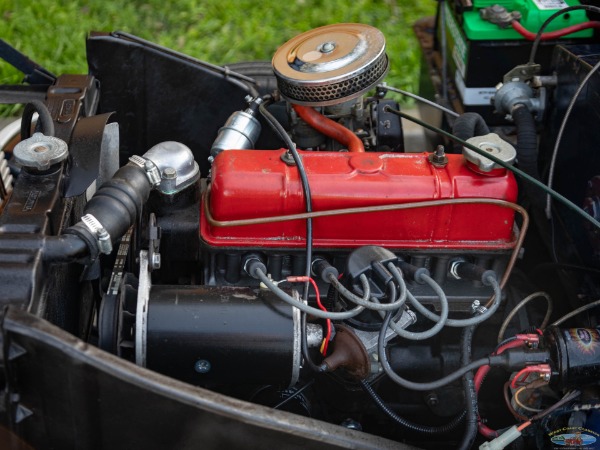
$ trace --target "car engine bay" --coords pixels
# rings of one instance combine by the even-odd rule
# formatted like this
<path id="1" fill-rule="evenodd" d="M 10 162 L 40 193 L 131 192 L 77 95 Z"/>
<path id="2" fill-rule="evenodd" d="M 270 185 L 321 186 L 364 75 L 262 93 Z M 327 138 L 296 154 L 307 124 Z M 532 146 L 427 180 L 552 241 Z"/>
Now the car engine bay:
<path id="1" fill-rule="evenodd" d="M 568 41 L 540 34 L 558 16 L 597 17 L 600 8 L 578 4 L 552 14 L 535 38 L 498 49 L 510 53 L 499 73 L 478 59 L 462 67 L 455 55 L 467 44 L 473 56 L 483 41 L 459 41 L 458 27 L 478 19 L 495 28 L 500 20 L 517 21 L 515 12 L 481 8 L 474 19 L 452 2 L 441 2 L 437 16 L 414 25 L 423 53 L 421 119 L 406 115 L 395 94 L 411 95 L 384 82 L 395 55 L 386 54 L 386 36 L 367 24 L 335 24 L 309 30 L 285 42 L 269 61 L 218 67 L 122 32 L 91 33 L 87 41 L 88 75 L 54 75 L 30 61 L 22 63 L 28 84 L 0 87 L 0 103 L 24 103 L 22 118 L 0 130 L 0 255 L 2 366 L 1 435 L 16 448 L 310 448 L 552 448 L 600 443 L 600 323 L 600 167 L 597 98 L 600 87 L 600 44 L 590 25 Z M 410 148 L 401 121 L 413 120 L 430 130 L 424 148 Z M 477 71 L 491 72 L 491 101 L 472 102 Z"/>

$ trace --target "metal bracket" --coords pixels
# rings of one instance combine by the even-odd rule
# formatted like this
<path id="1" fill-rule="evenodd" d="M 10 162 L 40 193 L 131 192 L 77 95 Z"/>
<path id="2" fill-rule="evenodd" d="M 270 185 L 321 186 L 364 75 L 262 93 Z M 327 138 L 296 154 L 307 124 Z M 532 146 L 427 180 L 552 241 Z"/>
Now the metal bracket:
<path id="1" fill-rule="evenodd" d="M 157 226 L 156 217 L 154 213 L 151 213 L 149 218 L 148 233 L 149 246 L 148 255 L 149 263 L 149 267 L 150 271 L 160 269 L 161 265 L 160 243 L 161 233 L 161 228 Z"/>
<path id="2" fill-rule="evenodd" d="M 503 83 L 508 83 L 512 81 L 519 81 L 526 82 L 532 80 L 533 78 L 541 73 L 541 65 L 532 63 L 525 64 L 516 66 L 504 75 L 503 79 Z"/>

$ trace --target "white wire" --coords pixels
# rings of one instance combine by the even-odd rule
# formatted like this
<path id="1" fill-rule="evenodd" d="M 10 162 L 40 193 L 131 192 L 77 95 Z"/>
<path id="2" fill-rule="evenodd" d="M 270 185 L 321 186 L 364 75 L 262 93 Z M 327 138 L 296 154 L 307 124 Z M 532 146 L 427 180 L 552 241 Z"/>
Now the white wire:
<path id="1" fill-rule="evenodd" d="M 553 151 L 550 166 L 547 186 L 551 189 L 553 184 L 556 162 L 558 151 L 567 122 L 578 98 L 587 83 L 592 76 L 600 67 L 600 62 L 598 62 L 590 71 L 582 81 L 573 96 L 568 106 L 560 126 Z M 551 208 L 552 200 L 551 196 L 547 193 L 546 202 L 546 215 L 548 219 L 551 219 Z"/>
<path id="2" fill-rule="evenodd" d="M 498 344 L 504 340 L 504 335 L 508 326 L 511 321 L 515 316 L 517 312 L 531 301 L 539 297 L 545 297 L 548 307 L 540 328 L 544 329 L 548 323 L 553 309 L 553 304 L 550 296 L 545 292 L 541 291 L 537 291 L 529 295 L 519 302 L 507 316 L 503 322 L 500 328 L 498 335 Z"/>

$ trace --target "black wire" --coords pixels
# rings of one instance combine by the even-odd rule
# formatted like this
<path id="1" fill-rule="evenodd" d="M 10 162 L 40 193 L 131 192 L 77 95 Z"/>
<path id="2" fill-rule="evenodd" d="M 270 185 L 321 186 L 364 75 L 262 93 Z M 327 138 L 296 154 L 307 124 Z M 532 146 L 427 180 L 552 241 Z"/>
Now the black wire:
<path id="1" fill-rule="evenodd" d="M 401 111 L 395 110 L 387 105 L 383 110 L 404 118 L 420 125 L 434 132 L 442 135 L 468 148 L 478 154 L 490 160 L 515 174 L 544 191 L 555 199 L 590 223 L 596 228 L 600 228 L 600 222 L 590 215 L 585 211 L 562 195 L 542 183 L 521 170 L 501 160 L 495 156 L 473 145 L 442 129 L 427 123 Z"/>
<path id="2" fill-rule="evenodd" d="M 295 145 L 283 127 L 272 114 L 268 111 L 266 107 L 269 101 L 265 101 L 259 107 L 259 111 L 272 128 L 281 138 L 290 152 L 293 158 L 298 170 L 304 194 L 306 207 L 306 212 L 312 212 L 312 198 L 309 184 L 305 169 L 301 158 L 296 149 Z M 313 239 L 312 232 L 312 218 L 306 218 L 306 276 L 310 277 L 311 273 L 312 251 L 312 243 Z M 308 297 L 308 281 L 306 282 L 303 297 L 306 301 Z"/>
<path id="3" fill-rule="evenodd" d="M 466 415 L 466 424 L 462 439 L 458 447 L 459 449 L 464 450 L 470 449 L 477 435 L 478 427 L 478 410 L 477 393 L 475 388 L 473 371 L 469 371 L 463 377 L 463 385 L 466 407 L 465 411 Z M 461 347 L 461 364 L 467 365 L 471 362 L 472 344 L 472 338 L 477 325 L 474 325 L 463 328 Z"/>
<path id="4" fill-rule="evenodd" d="M 326 369 L 314 363 L 311 356 L 309 352 L 307 334 L 306 330 L 307 314 L 305 313 L 301 313 L 301 349 L 304 360 L 307 365 L 311 371 L 319 373 L 324 371 Z"/>
<path id="5" fill-rule="evenodd" d="M 284 405 L 299 395 L 309 387 L 315 382 L 315 379 L 312 379 L 309 381 L 303 386 L 295 391 L 288 397 L 273 407 L 273 409 L 277 409 Z"/>
<path id="6" fill-rule="evenodd" d="M 569 264 L 563 263 L 543 263 L 536 266 L 528 273 L 530 277 L 538 276 L 539 272 L 543 272 L 547 270 L 560 270 L 580 272 L 586 272 L 591 273 L 600 274 L 600 269 L 589 267 Z"/>
<path id="7" fill-rule="evenodd" d="M 578 390 L 574 390 L 568 394 L 556 403 L 539 413 L 530 418 L 530 421 L 533 421 L 541 419 L 546 416 L 550 414 L 565 404 L 573 400 L 578 397 L 582 393 Z"/>
<path id="8" fill-rule="evenodd" d="M 299 173 L 305 199 L 306 209 L 308 213 L 312 212 L 312 200 L 309 182 L 301 158 L 296 149 L 295 145 L 283 127 L 271 113 L 267 110 L 267 106 L 270 102 L 270 99 L 260 104 L 259 109 L 261 114 L 270 126 L 281 138 L 290 152 L 293 158 Z M 306 314 L 302 312 L 301 342 L 302 353 L 306 363 L 310 369 L 317 372 L 322 370 L 313 362 L 309 352 L 307 340 L 306 325 Z M 305 270 L 307 278 L 311 276 L 312 248 L 313 239 L 312 228 L 312 220 L 310 217 L 306 219 L 306 265 Z M 304 287 L 303 298 L 306 302 L 308 300 L 309 286 L 309 282 L 306 282 Z"/>
<path id="9" fill-rule="evenodd" d="M 440 0 L 439 2 L 441 18 L 441 33 L 442 67 L 442 97 L 444 102 L 448 102 L 448 88 L 447 81 L 448 83 L 447 66 L 447 46 L 446 25 L 447 27 L 446 18 L 446 13 L 445 0 Z"/>
<path id="10" fill-rule="evenodd" d="M 446 424 L 438 426 L 428 426 L 414 423 L 398 414 L 386 405 L 384 401 L 366 381 L 362 380 L 360 383 L 363 389 L 367 392 L 374 402 L 380 409 L 384 413 L 397 424 L 409 430 L 421 433 L 430 434 L 441 434 L 449 432 L 455 429 L 464 419 L 466 415 L 466 411 L 463 411 Z"/>
<path id="11" fill-rule="evenodd" d="M 558 11 L 553 14 L 544 22 L 535 36 L 530 55 L 528 64 L 534 64 L 535 58 L 541 39 L 543 33 L 549 24 L 556 18 L 568 12 L 576 10 L 584 10 L 593 12 L 600 13 L 600 7 L 585 5 L 580 5 L 576 6 L 572 6 L 564 8 Z"/>
<path id="12" fill-rule="evenodd" d="M 42 101 L 33 100 L 25 105 L 24 111 L 22 116 L 21 131 L 21 140 L 25 140 L 31 136 L 31 126 L 33 115 L 36 111 L 38 114 L 38 122 L 41 126 L 41 132 L 47 136 L 54 136 L 55 132 L 53 119 L 47 107 Z"/>
<path id="13" fill-rule="evenodd" d="M 431 382 L 419 383 L 407 380 L 396 374 L 391 367 L 385 349 L 385 339 L 386 331 L 389 326 L 392 316 L 392 312 L 387 312 L 384 322 L 380 331 L 378 341 L 378 353 L 380 362 L 385 372 L 392 381 L 406 389 L 420 391 L 426 391 L 438 389 L 460 378 L 469 371 L 476 369 L 482 366 L 491 364 L 490 357 L 481 358 L 470 363 L 442 378 Z"/>

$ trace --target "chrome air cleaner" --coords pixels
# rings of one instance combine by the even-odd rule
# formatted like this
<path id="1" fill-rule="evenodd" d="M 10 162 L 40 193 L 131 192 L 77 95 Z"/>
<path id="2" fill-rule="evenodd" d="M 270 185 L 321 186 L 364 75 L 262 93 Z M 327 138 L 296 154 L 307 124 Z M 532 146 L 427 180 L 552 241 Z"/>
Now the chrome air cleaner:
<path id="1" fill-rule="evenodd" d="M 293 38 L 280 47 L 274 55 L 272 62 L 280 93 L 284 98 L 292 103 L 309 106 L 324 106 L 336 104 L 357 98 L 383 79 L 389 69 L 389 62 L 385 50 L 385 39 L 383 33 L 377 29 L 367 25 L 350 23 L 329 25 L 311 30 Z"/>

